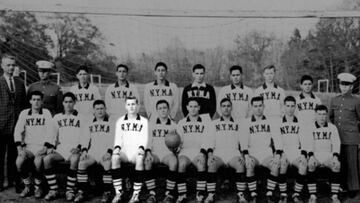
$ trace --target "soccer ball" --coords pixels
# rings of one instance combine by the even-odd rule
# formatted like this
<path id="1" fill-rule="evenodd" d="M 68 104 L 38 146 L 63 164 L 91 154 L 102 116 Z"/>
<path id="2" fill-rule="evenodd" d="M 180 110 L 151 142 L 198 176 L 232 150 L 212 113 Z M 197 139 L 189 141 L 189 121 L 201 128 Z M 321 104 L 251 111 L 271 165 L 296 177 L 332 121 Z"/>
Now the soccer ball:
<path id="1" fill-rule="evenodd" d="M 175 148 L 179 147 L 181 141 L 180 136 L 175 132 L 177 131 L 170 131 L 165 137 L 165 144 L 170 150 L 177 149 Z"/>

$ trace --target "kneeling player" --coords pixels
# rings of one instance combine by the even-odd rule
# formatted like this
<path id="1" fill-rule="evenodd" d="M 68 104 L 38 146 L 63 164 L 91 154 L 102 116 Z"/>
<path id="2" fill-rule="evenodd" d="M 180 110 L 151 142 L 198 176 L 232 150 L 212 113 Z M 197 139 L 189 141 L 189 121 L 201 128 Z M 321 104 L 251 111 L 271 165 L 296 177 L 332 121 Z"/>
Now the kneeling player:
<path id="1" fill-rule="evenodd" d="M 294 115 L 296 108 L 296 99 L 292 96 L 287 96 L 284 101 L 284 110 L 285 114 L 282 118 L 280 129 L 281 136 L 283 145 L 283 155 L 281 159 L 280 172 L 278 179 L 281 199 L 281 202 L 287 202 L 287 191 L 286 174 L 289 162 L 292 166 L 296 168 L 297 174 L 295 180 L 295 185 L 294 190 L 293 199 L 295 203 L 301 202 L 300 197 L 300 193 L 302 189 L 305 182 L 307 167 L 307 153 L 310 144 L 305 142 L 306 138 L 305 139 L 304 128 L 306 126 L 300 125 L 300 120 Z"/>
<path id="2" fill-rule="evenodd" d="M 340 186 L 340 163 L 339 159 L 340 147 L 340 140 L 337 128 L 334 125 L 327 121 L 327 116 L 328 110 L 325 105 L 318 105 L 315 109 L 316 116 L 316 120 L 313 126 L 309 128 L 310 132 L 309 133 L 312 137 L 312 144 L 313 150 L 308 153 L 309 158 L 308 161 L 308 188 L 310 195 L 309 203 L 316 203 L 316 194 L 317 190 L 316 181 L 316 171 L 317 167 L 326 167 L 330 169 L 331 173 L 329 179 L 331 185 L 332 201 L 334 203 L 340 203 L 338 198 L 338 194 Z"/>
<path id="3" fill-rule="evenodd" d="M 53 139 L 50 129 L 51 129 L 52 117 L 50 112 L 42 107 L 43 94 L 38 91 L 34 91 L 29 94 L 31 109 L 26 109 L 21 112 L 17 123 L 15 127 L 14 136 L 18 152 L 18 156 L 16 160 L 16 166 L 23 180 L 25 187 L 20 196 L 25 197 L 31 194 L 31 178 L 29 173 L 31 172 L 33 176 L 35 184 L 35 192 L 34 190 L 35 197 L 40 198 L 42 195 L 41 183 L 43 170 L 43 159 L 47 152 L 47 148 Z"/>
<path id="4" fill-rule="evenodd" d="M 220 107 L 219 111 L 221 115 L 219 119 L 213 121 L 211 126 L 213 126 L 212 131 L 215 142 L 214 153 L 208 153 L 207 168 L 207 174 L 208 178 L 207 183 L 207 189 L 208 195 L 204 202 L 215 202 L 213 197 L 216 190 L 216 173 L 220 166 L 226 165 L 236 170 L 235 178 L 238 198 L 238 202 L 247 202 L 244 196 L 244 192 L 246 188 L 245 169 L 245 162 L 243 156 L 240 152 L 240 143 L 244 144 L 240 140 L 240 130 L 238 121 L 234 120 L 231 113 L 232 111 L 232 102 L 227 98 L 223 98 L 220 102 Z"/>
<path id="5" fill-rule="evenodd" d="M 267 180 L 267 191 L 266 195 L 268 200 L 272 202 L 273 196 L 273 192 L 276 186 L 279 173 L 282 150 L 282 145 L 280 137 L 280 120 L 274 117 L 271 120 L 264 116 L 264 102 L 263 97 L 256 96 L 251 99 L 251 107 L 254 115 L 242 122 L 242 132 L 244 133 L 246 146 L 242 149 L 245 160 L 247 182 L 251 196 L 252 202 L 256 202 L 257 192 L 257 180 L 254 171 L 255 166 L 260 164 L 262 166 L 270 170 Z M 271 145 L 272 141 L 274 144 L 273 149 Z"/>
<path id="6" fill-rule="evenodd" d="M 177 131 L 181 137 L 181 141 L 180 150 L 178 156 L 178 176 L 177 184 L 179 196 L 178 197 L 177 202 L 181 202 L 185 201 L 187 197 L 186 195 L 187 191 L 186 178 L 185 173 L 187 168 L 191 163 L 194 164 L 197 170 L 197 174 L 196 191 L 197 189 L 196 197 L 198 202 L 202 202 L 205 198 L 206 186 L 206 179 L 207 175 L 206 170 L 206 160 L 207 150 L 210 145 L 208 145 L 207 140 L 211 137 L 207 137 L 210 133 L 209 129 L 210 125 L 208 117 L 199 117 L 200 106 L 196 98 L 191 98 L 187 101 L 186 108 L 189 113 L 186 117 L 179 121 Z"/>
<path id="7" fill-rule="evenodd" d="M 79 202 L 83 200 L 89 186 L 88 179 L 88 175 L 90 167 L 94 167 L 98 163 L 102 171 L 102 175 L 104 192 L 102 202 L 108 202 L 110 198 L 111 194 L 112 184 L 112 180 L 110 171 L 111 167 L 111 159 L 112 149 L 114 138 L 114 129 L 113 127 L 114 121 L 110 119 L 106 112 L 106 108 L 104 100 L 95 100 L 93 103 L 94 114 L 95 116 L 92 121 L 88 126 L 89 134 L 89 150 L 84 146 L 81 154 L 80 159 L 78 166 L 77 177 L 78 191 L 76 197 L 74 201 Z"/>
<path id="8" fill-rule="evenodd" d="M 148 145 L 148 120 L 138 114 L 139 105 L 137 97 L 127 97 L 125 103 L 125 107 L 127 111 L 127 114 L 118 119 L 116 123 L 115 134 L 115 140 L 111 163 L 113 183 L 116 194 L 112 202 L 115 203 L 120 202 L 123 194 L 122 187 L 122 179 L 127 176 L 126 172 L 123 168 L 123 163 L 129 162 L 135 164 L 134 185 L 134 190 L 130 201 L 131 203 L 139 201 L 139 194 L 144 176 L 144 162 L 145 150 Z"/>
<path id="9" fill-rule="evenodd" d="M 50 200 L 56 198 L 58 195 L 58 188 L 55 175 L 55 167 L 57 163 L 64 160 L 64 156 L 70 164 L 67 177 L 66 198 L 67 201 L 73 201 L 75 197 L 75 187 L 77 176 L 77 170 L 80 154 L 81 156 L 81 145 L 83 145 L 86 149 L 88 146 L 86 134 L 87 134 L 86 127 L 87 125 L 84 118 L 74 109 L 76 98 L 74 94 L 70 92 L 68 92 L 63 95 L 63 102 L 64 112 L 54 115 L 53 122 L 54 130 L 56 139 L 53 143 L 59 153 L 55 153 L 54 148 L 49 148 L 47 155 L 44 159 L 45 176 L 48 182 L 50 189 L 49 193 L 45 197 L 46 200 Z"/>
<path id="10" fill-rule="evenodd" d="M 160 162 L 168 166 L 168 171 L 166 183 L 166 196 L 163 202 L 173 202 L 174 196 L 174 191 L 176 183 L 176 173 L 178 166 L 177 159 L 176 155 L 167 148 L 165 144 L 165 136 L 170 132 L 174 132 L 176 129 L 176 123 L 170 119 L 170 114 L 169 103 L 165 100 L 159 100 L 156 104 L 157 116 L 153 116 L 151 120 L 149 129 L 151 150 L 146 150 L 145 161 L 145 167 L 146 173 L 145 182 L 150 195 L 147 199 L 148 203 L 152 202 L 156 202 L 155 193 L 155 179 L 153 166 Z"/>

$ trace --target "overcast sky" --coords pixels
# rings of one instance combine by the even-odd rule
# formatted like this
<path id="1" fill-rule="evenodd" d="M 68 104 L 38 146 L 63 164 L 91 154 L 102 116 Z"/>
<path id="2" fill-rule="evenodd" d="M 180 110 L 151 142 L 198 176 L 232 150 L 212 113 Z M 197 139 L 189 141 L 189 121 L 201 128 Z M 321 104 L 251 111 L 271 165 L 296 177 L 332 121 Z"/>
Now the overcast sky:
<path id="1" fill-rule="evenodd" d="M 318 19 L 314 18 L 290 19 L 253 19 L 249 18 L 243 19 L 189 18 L 160 18 L 119 16 L 97 15 L 88 15 L 94 24 L 98 26 L 105 37 L 106 42 L 105 45 L 107 50 L 121 59 L 123 56 L 128 54 L 133 55 L 155 51 L 160 51 L 176 38 L 180 39 L 187 48 L 195 48 L 200 49 L 211 48 L 219 46 L 229 47 L 233 45 L 233 41 L 237 35 L 244 35 L 253 30 L 269 33 L 273 33 L 280 39 L 287 39 L 292 33 L 295 27 L 300 29 L 302 35 L 306 35 L 309 30 L 314 26 Z M 261 11 L 288 11 L 309 10 L 314 11 L 335 10 L 341 4 L 342 0 L 242 0 L 183 0 L 179 1 L 169 0 L 92 0 L 54 0 L 50 1 L 46 0 L 2 0 L 0 3 L 0 8 L 19 10 L 54 11 L 96 12 L 111 13 L 116 13 L 117 11 L 136 12 L 140 11 L 145 12 L 156 10 L 161 11 L 167 11 L 172 10 L 208 12 L 227 11 L 246 11 L 250 10 Z M 42 13 L 41 16 L 47 16 Z"/>

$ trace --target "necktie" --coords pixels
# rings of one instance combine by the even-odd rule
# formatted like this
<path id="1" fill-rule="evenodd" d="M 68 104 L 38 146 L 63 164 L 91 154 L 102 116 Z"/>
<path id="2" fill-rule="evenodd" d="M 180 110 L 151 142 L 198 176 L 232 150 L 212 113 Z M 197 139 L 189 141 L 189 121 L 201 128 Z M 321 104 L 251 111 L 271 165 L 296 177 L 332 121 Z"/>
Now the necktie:
<path id="1" fill-rule="evenodd" d="M 9 77 L 10 87 L 10 91 L 12 92 L 16 91 L 14 89 L 13 81 L 12 77 Z"/>

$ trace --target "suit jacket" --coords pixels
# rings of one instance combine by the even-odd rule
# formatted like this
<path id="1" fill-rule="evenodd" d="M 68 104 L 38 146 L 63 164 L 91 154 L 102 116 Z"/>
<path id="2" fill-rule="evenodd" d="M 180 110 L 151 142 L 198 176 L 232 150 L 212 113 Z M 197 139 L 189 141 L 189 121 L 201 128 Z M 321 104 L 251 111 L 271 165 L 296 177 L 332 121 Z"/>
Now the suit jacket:
<path id="1" fill-rule="evenodd" d="M 26 108 L 27 100 L 26 96 L 26 92 L 23 80 L 18 77 L 13 77 L 15 88 L 15 93 L 11 93 L 5 78 L 2 74 L 0 77 L 0 130 L 1 134 L 6 134 L 12 133 L 18 117 L 21 111 Z"/>

